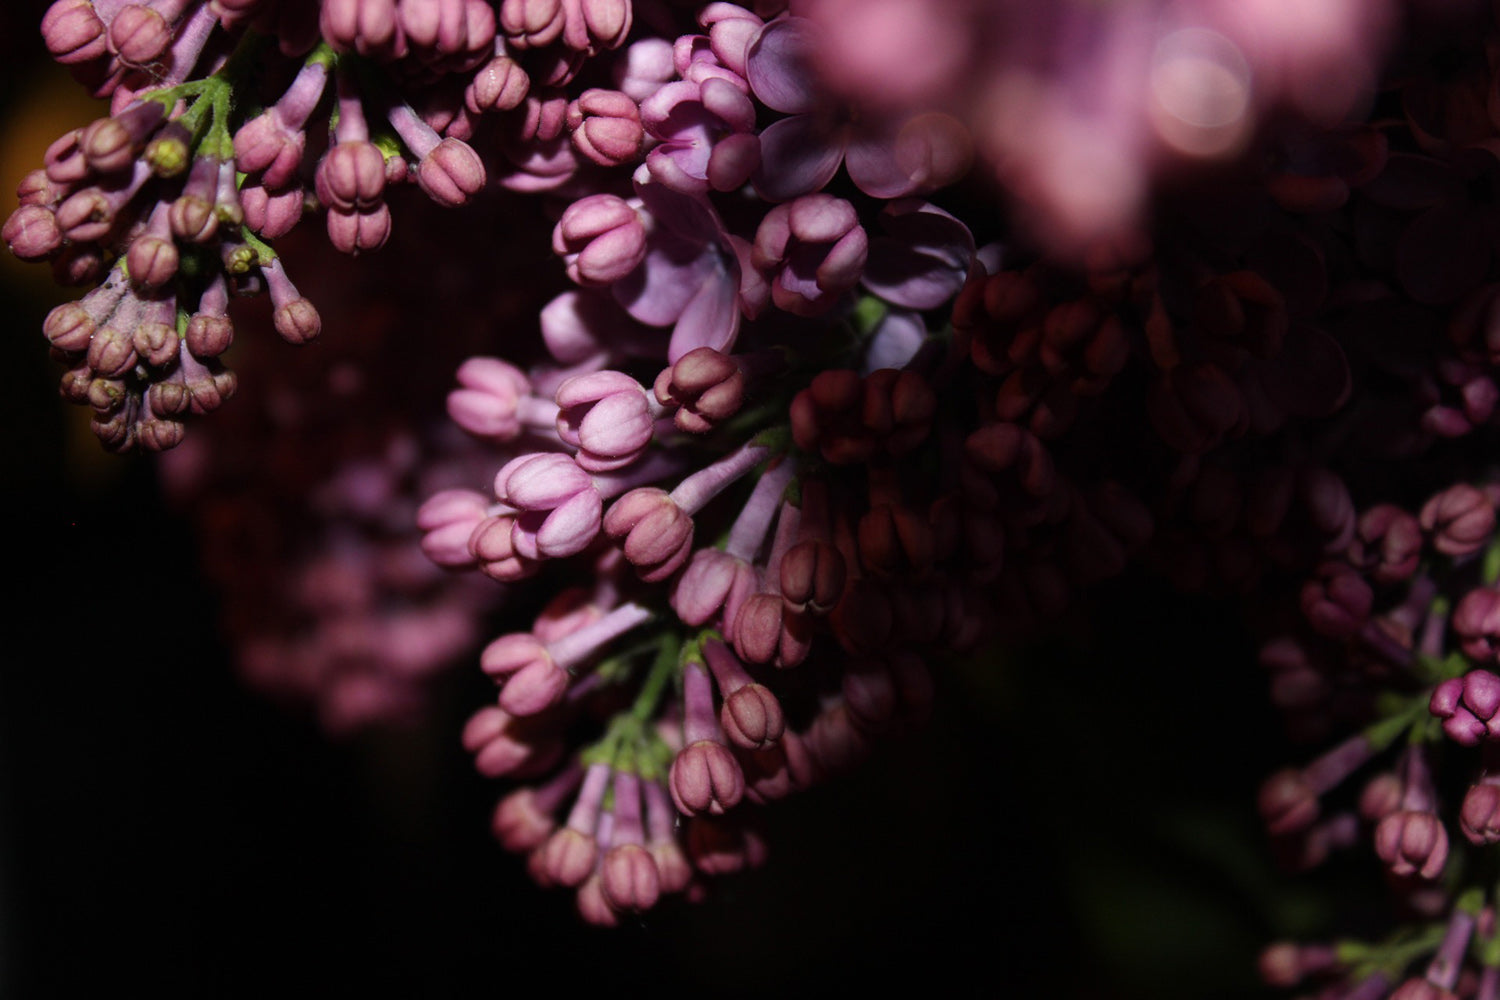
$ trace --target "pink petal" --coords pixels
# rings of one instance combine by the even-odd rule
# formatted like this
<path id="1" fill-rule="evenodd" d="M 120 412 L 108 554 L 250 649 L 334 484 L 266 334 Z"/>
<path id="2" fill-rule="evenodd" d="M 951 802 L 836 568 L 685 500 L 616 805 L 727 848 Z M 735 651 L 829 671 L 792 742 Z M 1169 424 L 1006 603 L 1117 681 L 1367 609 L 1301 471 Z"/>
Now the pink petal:
<path id="1" fill-rule="evenodd" d="M 846 129 L 827 130 L 821 120 L 811 115 L 797 115 L 774 123 L 763 131 L 760 138 L 761 164 L 754 178 L 755 189 L 766 199 L 780 202 L 820 190 L 832 179 L 845 155 Z"/>

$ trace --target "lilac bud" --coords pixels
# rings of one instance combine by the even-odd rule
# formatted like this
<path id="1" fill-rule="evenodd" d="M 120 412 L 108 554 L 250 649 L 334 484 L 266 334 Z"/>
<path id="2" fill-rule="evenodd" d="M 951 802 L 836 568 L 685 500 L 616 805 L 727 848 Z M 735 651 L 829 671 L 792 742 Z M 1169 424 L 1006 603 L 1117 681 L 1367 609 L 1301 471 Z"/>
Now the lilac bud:
<path id="1" fill-rule="evenodd" d="M 354 50 L 365 56 L 387 55 L 393 52 L 397 37 L 396 0 L 327 0 L 321 6 L 319 14 L 319 30 L 328 44 L 340 51 Z"/>
<path id="2" fill-rule="evenodd" d="M 446 568 L 462 568 L 474 565 L 475 560 L 469 548 L 468 542 L 477 525 L 486 517 L 489 504 L 483 495 L 471 490 L 449 489 L 433 495 L 417 510 L 416 525 L 422 533 L 421 546 L 424 553 L 434 562 Z"/>
<path id="3" fill-rule="evenodd" d="M 305 201 L 303 188 L 297 184 L 272 194 L 264 184 L 247 183 L 240 191 L 240 198 L 245 217 L 245 223 L 250 229 L 266 239 L 276 239 L 289 233 L 301 221 Z"/>
<path id="4" fill-rule="evenodd" d="M 754 267 L 770 279 L 772 301 L 783 310 L 808 317 L 828 311 L 839 297 L 857 285 L 867 257 L 868 240 L 852 204 L 822 193 L 805 195 L 789 203 L 773 207 L 758 227 L 751 258 Z"/>
<path id="5" fill-rule="evenodd" d="M 509 44 L 517 49 L 540 48 L 549 45 L 561 36 L 567 19 L 565 7 L 562 0 L 502 0 L 499 9 L 499 27 Z"/>
<path id="6" fill-rule="evenodd" d="M 621 543 L 625 558 L 636 567 L 642 579 L 648 582 L 664 580 L 683 565 L 692 551 L 693 519 L 665 491 L 648 486 L 627 492 L 613 504 L 603 520 L 604 531 Z"/>
<path id="7" fill-rule="evenodd" d="M 464 204 L 468 199 L 482 190 L 486 182 L 485 169 L 480 159 L 471 147 L 459 140 L 451 137 L 444 139 L 423 157 L 417 168 L 417 183 L 429 197 L 440 204 L 452 207 Z"/>
<path id="8" fill-rule="evenodd" d="M 262 183 L 273 189 L 284 187 L 291 181 L 300 165 L 306 142 L 306 132 L 289 127 L 274 108 L 246 121 L 234 135 L 235 160 L 239 169 L 247 173 L 262 172 Z"/>
<path id="9" fill-rule="evenodd" d="M 1487 778 L 1471 786 L 1465 795 L 1460 816 L 1460 827 L 1466 838 L 1476 845 L 1482 846 L 1500 843 L 1500 784 L 1496 783 L 1494 778 Z"/>
<path id="10" fill-rule="evenodd" d="M 573 203 L 565 210 L 553 233 L 552 243 L 554 252 L 563 257 L 569 278 L 582 285 L 608 285 L 620 280 L 637 268 L 646 256 L 646 230 L 638 211 L 623 199 L 611 194 L 593 194 Z"/>
<path id="11" fill-rule="evenodd" d="M 634 101 L 620 91 L 589 89 L 568 105 L 566 120 L 575 148 L 587 158 L 605 167 L 621 166 L 635 160 L 641 150 L 644 138 L 639 109 Z"/>
<path id="12" fill-rule="evenodd" d="M 568 15 L 564 37 L 565 43 L 572 48 L 594 52 L 615 49 L 621 45 L 631 29 L 633 16 L 633 0 L 576 0 L 576 6 L 565 5 Z"/>
<path id="13" fill-rule="evenodd" d="M 8 218 L 0 234 L 12 252 L 20 259 L 26 261 L 38 261 L 48 258 L 61 247 L 63 239 L 55 213 L 50 208 L 36 204 L 22 204 Z"/>
<path id="14" fill-rule="evenodd" d="M 1280 836 L 1305 830 L 1317 819 L 1320 809 L 1317 796 L 1301 771 L 1296 769 L 1288 769 L 1276 773 L 1266 780 L 1261 789 L 1258 800 L 1260 813 L 1271 836 Z"/>
<path id="15" fill-rule="evenodd" d="M 556 424 L 559 437 L 567 444 L 580 449 L 577 459 L 581 468 L 594 473 L 612 471 L 633 462 L 651 442 L 654 424 L 646 392 L 634 379 L 617 371 L 601 371 L 568 379 L 557 388 L 556 401 L 559 408 Z"/>
<path id="16" fill-rule="evenodd" d="M 320 162 L 315 174 L 315 189 L 319 199 L 327 206 L 346 212 L 362 209 L 371 209 L 380 204 L 387 181 L 385 158 L 374 144 L 367 141 L 342 141 L 331 147 Z"/>
<path id="17" fill-rule="evenodd" d="M 691 817 L 705 812 L 718 816 L 739 803 L 744 791 L 744 774 L 732 754 L 724 744 L 705 739 L 692 744 L 677 754 L 670 769 L 670 789 L 673 800 L 681 814 Z"/>
<path id="18" fill-rule="evenodd" d="M 142 321 L 132 333 L 133 345 L 140 358 L 145 364 L 158 368 L 162 368 L 177 360 L 180 341 L 175 327 L 164 322 Z"/>
<path id="19" fill-rule="evenodd" d="M 1404 510 L 1391 504 L 1379 504 L 1364 512 L 1357 522 L 1355 536 L 1350 544 L 1348 554 L 1351 563 L 1371 574 L 1375 582 L 1387 584 L 1409 579 L 1419 564 L 1423 540 L 1421 528 L 1416 518 Z"/>
<path id="20" fill-rule="evenodd" d="M 1399 876 L 1418 874 L 1425 879 L 1435 879 L 1440 875 L 1447 859 L 1449 845 L 1446 830 L 1440 818 L 1431 812 L 1406 810 L 1394 813 L 1381 820 L 1376 829 L 1375 842 L 1376 853 L 1390 868 L 1393 873 Z"/>
<path id="21" fill-rule="evenodd" d="M 742 407 L 746 377 L 732 357 L 711 347 L 699 347 L 688 352 L 659 374 L 653 387 L 657 401 L 664 406 L 675 405 L 674 423 L 678 429 L 691 433 L 706 433 L 733 416 Z"/>
<path id="22" fill-rule="evenodd" d="M 56 0 L 48 9 L 42 20 L 41 27 L 44 42 L 54 59 L 65 65 L 87 62 L 105 55 L 107 48 L 104 25 L 94 10 L 91 0 Z"/>
<path id="23" fill-rule="evenodd" d="M 1357 572 L 1342 564 L 1328 563 L 1319 568 L 1317 576 L 1304 584 L 1301 595 L 1301 607 L 1310 625 L 1322 635 L 1341 640 L 1351 638 L 1368 619 L 1373 605 L 1373 593 L 1368 583 Z"/>
<path id="24" fill-rule="evenodd" d="M 1419 519 L 1422 528 L 1431 535 L 1432 545 L 1440 552 L 1453 558 L 1473 554 L 1484 547 L 1494 530 L 1495 514 L 1493 505 L 1483 492 L 1467 484 L 1456 484 L 1428 500 L 1421 509 Z"/>
<path id="25" fill-rule="evenodd" d="M 171 28 L 159 12 L 147 4 L 129 3 L 118 10 L 110 24 L 108 35 L 108 46 L 126 66 L 144 68 L 162 56 L 171 44 L 172 38 Z"/>
<path id="26" fill-rule="evenodd" d="M 388 206 L 382 203 L 373 210 L 361 210 L 350 212 L 334 209 L 327 211 L 326 226 L 330 242 L 338 251 L 355 255 L 380 249 L 389 237 L 391 229 L 391 218 Z"/>
<path id="27" fill-rule="evenodd" d="M 471 113 L 478 114 L 511 110 L 521 105 L 530 90 L 530 79 L 516 61 L 505 55 L 500 55 L 492 59 L 477 72 L 465 90 L 465 105 Z"/>
<path id="28" fill-rule="evenodd" d="M 520 456 L 508 463 L 496 475 L 495 492 L 498 499 L 524 512 L 516 521 L 512 536 L 516 551 L 528 559 L 561 558 L 579 553 L 597 536 L 602 520 L 602 499 L 588 474 L 569 456 L 555 453 L 538 453 Z"/>

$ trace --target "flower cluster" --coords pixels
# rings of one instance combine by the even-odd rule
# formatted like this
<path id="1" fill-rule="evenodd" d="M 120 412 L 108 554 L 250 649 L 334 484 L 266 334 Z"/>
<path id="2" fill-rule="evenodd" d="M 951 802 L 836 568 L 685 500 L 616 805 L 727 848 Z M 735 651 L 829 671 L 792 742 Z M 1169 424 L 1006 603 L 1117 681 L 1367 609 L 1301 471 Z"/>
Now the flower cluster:
<path id="1" fill-rule="evenodd" d="M 310 695 L 335 727 L 408 710 L 426 677 L 476 643 L 499 583 L 551 587 L 531 626 L 490 640 L 478 660 L 497 691 L 462 733 L 481 775 L 517 782 L 494 810 L 494 834 L 544 884 L 574 889 L 584 919 L 606 925 L 766 858 L 759 808 L 839 773 L 928 717 L 946 662 L 1044 631 L 1103 582 L 1132 570 L 1161 573 L 1184 591 L 1264 595 L 1277 626 L 1261 655 L 1294 736 L 1343 743 L 1266 783 L 1260 806 L 1282 856 L 1308 866 L 1368 833 L 1397 890 L 1428 923 L 1373 946 L 1277 946 L 1263 964 L 1274 984 L 1322 975 L 1338 996 L 1378 997 L 1432 955 L 1398 996 L 1500 995 L 1494 907 L 1481 877 L 1442 882 L 1461 846 L 1442 817 L 1441 761 L 1481 747 L 1458 826 L 1474 846 L 1500 842 L 1500 668 L 1500 492 L 1483 458 L 1496 410 L 1495 43 L 1493 15 L 1461 3 L 979 3 L 895 0 L 635 5 L 628 0 L 57 1 L 42 24 L 48 45 L 113 111 L 53 144 L 3 231 L 12 250 L 94 290 L 49 315 L 45 332 L 106 445 L 163 449 L 182 439 L 184 414 L 217 408 L 236 384 L 220 360 L 232 342 L 231 297 L 267 290 L 276 332 L 304 344 L 324 325 L 270 244 L 318 213 L 334 249 L 359 255 L 386 245 L 401 183 L 508 233 L 509 256 L 476 248 L 473 225 L 400 248 L 388 285 L 429 257 L 437 265 L 386 315 L 328 313 L 366 338 L 321 361 L 328 378 L 250 352 L 244 371 L 282 395 L 263 426 L 282 442 L 236 467 L 207 444 L 181 449 L 166 471 L 187 495 L 226 475 L 255 497 L 260 466 L 310 498 L 326 529 L 294 550 L 277 615 L 237 597 L 247 672 Z M 506 336 L 447 334 L 441 351 L 398 351 L 401 331 L 437 327 L 424 299 L 451 294 Z M 452 366 L 447 430 L 390 402 Z M 549 242 L 515 206 L 529 195 L 550 224 L 549 278 L 495 282 Z M 1409 742 L 1348 811 L 1323 802 L 1405 736 Z M 320 456 L 292 436 L 337 416 L 357 426 Z M 1399 20 L 1408 30 L 1397 74 L 1380 75 Z M 1298 581 L 1294 609 L 1258 584 Z M 218 559 L 231 586 L 244 576 L 232 551 Z M 534 314 L 540 347 L 513 336 Z M 484 291 L 525 302 L 492 310 Z"/>

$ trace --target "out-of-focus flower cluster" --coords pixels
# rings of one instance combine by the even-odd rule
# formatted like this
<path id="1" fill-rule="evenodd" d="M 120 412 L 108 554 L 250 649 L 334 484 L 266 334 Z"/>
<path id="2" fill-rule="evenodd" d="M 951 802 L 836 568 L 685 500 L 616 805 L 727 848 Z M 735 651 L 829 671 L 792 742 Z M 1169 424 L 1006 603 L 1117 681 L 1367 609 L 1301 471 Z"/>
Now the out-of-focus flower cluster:
<path id="1" fill-rule="evenodd" d="M 1299 605 L 1267 616 L 1300 623 L 1265 646 L 1273 697 L 1296 736 L 1343 743 L 1267 784 L 1261 808 L 1287 859 L 1309 865 L 1372 828 L 1374 848 L 1422 923 L 1377 946 L 1278 946 L 1264 962 L 1273 983 L 1328 976 L 1330 996 L 1380 997 L 1429 956 L 1399 996 L 1498 995 L 1500 956 L 1482 857 L 1455 877 L 1437 772 L 1444 741 L 1485 747 L 1500 707 L 1498 489 L 1482 456 L 1496 411 L 1495 24 L 1480 4 L 1344 0 L 1095 4 L 906 0 L 677 4 L 623 0 L 57 1 L 42 24 L 47 44 L 113 111 L 54 143 L 3 231 L 14 252 L 94 289 L 46 320 L 68 398 L 91 406 L 106 445 L 163 449 L 181 441 L 184 414 L 217 408 L 236 383 L 219 360 L 231 344 L 230 297 L 266 290 L 280 336 L 304 344 L 324 325 L 270 244 L 320 212 L 335 249 L 374 252 L 392 238 L 388 189 L 411 180 L 435 203 L 469 210 L 446 238 L 428 233 L 383 262 L 401 305 L 336 317 L 360 336 L 308 368 L 254 352 L 245 364 L 271 405 L 177 453 L 167 473 L 187 496 L 226 475 L 240 487 L 221 522 L 301 497 L 326 525 L 262 563 L 278 600 L 257 603 L 236 550 L 217 556 L 250 675 L 315 698 L 336 727 L 410 709 L 425 678 L 475 643 L 496 582 L 553 586 L 531 627 L 489 640 L 478 660 L 498 691 L 462 734 L 481 774 L 517 782 L 494 811 L 494 833 L 543 883 L 574 889 L 582 916 L 600 925 L 764 860 L 759 808 L 841 772 L 927 717 L 946 661 L 1045 630 L 1102 582 L 1133 569 L 1160 572 L 1184 590 L 1249 595 L 1265 580 L 1299 580 Z M 527 194 L 546 205 L 561 294 L 474 247 L 472 228 Z M 486 340 L 432 326 L 423 297 L 466 299 L 486 324 L 485 295 L 532 293 L 541 349 L 509 322 Z M 1500 841 L 1500 797 L 1487 756 L 1461 806 L 1460 829 L 1476 845 Z M 446 408 L 461 435 L 394 406 L 447 356 L 461 357 Z M 1347 812 L 1319 800 L 1405 737 L 1409 743 Z M 546 237 L 513 215 L 515 253 L 545 253 Z M 302 443 L 307 429 L 347 421 L 324 454 Z M 416 336 L 443 339 L 444 352 L 397 349 Z M 269 447 L 220 455 L 216 435 Z"/>

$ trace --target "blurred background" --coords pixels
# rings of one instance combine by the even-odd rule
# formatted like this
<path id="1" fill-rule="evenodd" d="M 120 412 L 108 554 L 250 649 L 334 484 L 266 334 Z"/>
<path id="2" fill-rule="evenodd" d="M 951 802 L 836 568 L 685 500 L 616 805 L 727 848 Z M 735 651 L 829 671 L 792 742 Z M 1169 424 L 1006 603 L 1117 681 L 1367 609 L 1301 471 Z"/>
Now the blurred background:
<path id="1" fill-rule="evenodd" d="M 571 894 L 541 892 L 487 834 L 500 786 L 477 777 L 457 738 L 465 718 L 494 692 L 470 659 L 444 675 L 415 723 L 328 740 L 312 714 L 271 701 L 240 683 L 221 629 L 223 595 L 202 576 L 195 504 L 175 511 L 161 494 L 153 457 L 105 455 L 87 429 L 86 413 L 61 405 L 40 324 L 48 309 L 68 297 L 44 267 L 0 259 L 0 362 L 7 377 L 0 399 L 0 499 L 8 532 L 3 622 L 11 641 L 0 655 L 0 996 L 59 996 L 130 983 L 162 996 L 234 996 L 334 988 L 385 996 L 446 996 L 545 980 L 584 990 L 612 986 L 744 995 L 858 987 L 910 972 L 959 996 L 1255 997 L 1254 955 L 1273 935 L 1316 935 L 1341 913 L 1368 905 L 1350 886 L 1378 885 L 1370 858 L 1351 859 L 1296 884 L 1273 867 L 1252 811 L 1259 778 L 1305 754 L 1285 745 L 1232 602 L 1185 602 L 1148 583 L 1103 588 L 1063 642 L 983 656 L 940 672 L 941 707 L 926 733 L 887 745 L 856 775 L 767 811 L 771 861 L 763 870 L 723 881 L 703 904 L 670 903 L 612 932 L 585 927 L 573 914 Z M 35 27 L 46 4 L 29 0 L 0 7 L 0 209 L 13 208 L 15 183 L 56 136 L 102 113 L 42 52 Z M 244 376 L 232 407 L 253 405 L 258 384 Z M 488 634 L 525 627 L 515 610 Z M 326 264 L 314 249 L 298 262 L 304 273 Z M 268 352 L 293 350 L 254 330 Z M 372 261 L 327 263 L 336 275 Z"/>

